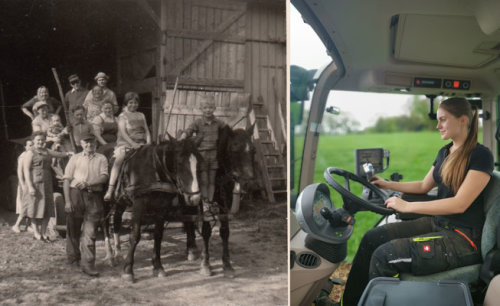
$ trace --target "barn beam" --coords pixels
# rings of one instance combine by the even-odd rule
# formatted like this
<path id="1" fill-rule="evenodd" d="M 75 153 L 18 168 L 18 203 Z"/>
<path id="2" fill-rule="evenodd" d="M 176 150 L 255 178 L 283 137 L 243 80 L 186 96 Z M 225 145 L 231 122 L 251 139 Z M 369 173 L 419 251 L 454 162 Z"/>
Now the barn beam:
<path id="1" fill-rule="evenodd" d="M 183 77 L 179 77 L 179 83 L 183 85 L 192 85 L 205 86 L 209 87 L 216 86 L 236 88 L 244 88 L 244 80 L 225 79 L 205 78 L 197 78 Z M 174 80 L 177 76 L 173 74 L 168 74 L 166 79 Z"/>
<path id="2" fill-rule="evenodd" d="M 181 61 L 179 61 L 176 65 L 169 67 L 168 71 L 172 71 L 172 75 L 178 75 L 198 58 L 206 49 L 211 46 L 216 39 L 223 39 L 225 35 L 224 36 L 224 31 L 228 29 L 232 24 L 245 14 L 245 10 L 241 10 L 243 11 L 238 11 L 229 18 L 219 24 L 215 30 L 218 34 L 213 39 L 209 39 L 202 42 L 194 51 Z"/>

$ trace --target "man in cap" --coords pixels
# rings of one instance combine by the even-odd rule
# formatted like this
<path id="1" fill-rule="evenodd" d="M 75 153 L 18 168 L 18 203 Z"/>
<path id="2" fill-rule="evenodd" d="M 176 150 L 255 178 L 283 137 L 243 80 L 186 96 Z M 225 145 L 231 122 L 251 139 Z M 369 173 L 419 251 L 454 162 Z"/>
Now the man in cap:
<path id="1" fill-rule="evenodd" d="M 108 179 L 108 163 L 105 156 L 96 152 L 96 140 L 93 134 L 89 133 L 82 136 L 80 141 L 83 151 L 72 156 L 65 169 L 63 186 L 65 202 L 65 210 L 67 214 L 67 228 L 66 249 L 68 264 L 75 266 L 79 266 L 83 272 L 91 276 L 98 276 L 99 274 L 95 267 L 95 244 L 97 227 L 103 217 L 103 196 L 104 184 Z"/>
<path id="2" fill-rule="evenodd" d="M 102 94 L 101 100 L 106 100 L 110 101 L 113 105 L 113 110 L 115 114 L 118 111 L 119 107 L 117 101 L 116 95 L 115 94 L 112 90 L 107 87 L 107 83 L 110 77 L 103 72 L 99 72 L 94 78 L 96 82 L 97 86 L 101 87 L 103 91 L 103 96 Z M 93 95 L 92 91 L 89 91 L 85 99 L 86 103 L 87 104 L 91 104 L 93 99 Z"/>
<path id="3" fill-rule="evenodd" d="M 72 113 L 74 108 L 79 105 L 83 105 L 85 98 L 89 91 L 85 88 L 81 86 L 81 81 L 77 74 L 73 74 L 68 77 L 68 80 L 72 89 L 67 92 L 65 96 L 65 101 L 66 105 L 68 105 L 70 113 Z"/>

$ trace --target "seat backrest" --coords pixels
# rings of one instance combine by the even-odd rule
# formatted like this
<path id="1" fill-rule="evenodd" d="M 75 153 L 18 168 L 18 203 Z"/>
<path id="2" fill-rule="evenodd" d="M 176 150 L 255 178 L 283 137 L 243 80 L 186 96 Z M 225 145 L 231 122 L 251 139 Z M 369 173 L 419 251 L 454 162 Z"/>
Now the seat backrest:
<path id="1" fill-rule="evenodd" d="M 485 222 L 483 228 L 481 244 L 481 250 L 483 258 L 484 259 L 487 253 L 495 246 L 497 239 L 496 234 L 497 228 L 500 223 L 500 171 L 493 171 L 492 177 L 489 182 L 484 191 L 484 209 L 486 216 Z"/>

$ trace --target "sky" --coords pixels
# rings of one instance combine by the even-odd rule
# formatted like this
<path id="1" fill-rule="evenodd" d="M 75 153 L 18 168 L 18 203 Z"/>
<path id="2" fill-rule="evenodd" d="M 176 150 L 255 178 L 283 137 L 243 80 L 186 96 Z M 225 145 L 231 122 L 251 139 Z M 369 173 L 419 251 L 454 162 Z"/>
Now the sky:
<path id="1" fill-rule="evenodd" d="M 413 99 L 408 95 L 364 93 L 341 91 L 334 91 L 330 92 L 327 106 L 335 105 L 340 108 L 341 113 L 348 113 L 351 117 L 359 122 L 361 129 L 374 124 L 379 116 L 396 116 L 408 113 L 409 102 Z M 300 66 L 306 69 L 317 69 L 327 65 L 332 59 L 327 55 L 326 49 L 319 38 L 309 25 L 303 22 L 299 12 L 295 9 L 293 5 L 290 5 L 290 64 Z M 353 103 L 353 101 L 359 101 L 359 103 Z"/>

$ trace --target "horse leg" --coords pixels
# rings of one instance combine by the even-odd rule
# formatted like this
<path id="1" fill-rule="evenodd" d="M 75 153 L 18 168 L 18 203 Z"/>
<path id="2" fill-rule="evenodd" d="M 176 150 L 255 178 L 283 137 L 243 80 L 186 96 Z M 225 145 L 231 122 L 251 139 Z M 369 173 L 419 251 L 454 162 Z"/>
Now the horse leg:
<path id="1" fill-rule="evenodd" d="M 167 276 L 161 263 L 161 244 L 163 236 L 164 226 L 164 221 L 163 216 L 157 216 L 155 221 L 154 236 L 154 252 L 152 260 L 153 268 L 153 276 L 162 277 Z"/>
<path id="2" fill-rule="evenodd" d="M 125 210 L 125 205 L 116 205 L 116 207 L 115 211 L 113 215 L 113 229 L 114 251 L 114 259 L 118 261 L 121 257 L 121 249 L 120 234 L 122 222 L 122 217 Z"/>
<path id="3" fill-rule="evenodd" d="M 186 221 L 183 223 L 187 238 L 187 260 L 189 261 L 193 261 L 197 260 L 198 256 L 198 251 L 196 243 L 195 228 L 195 223 L 192 221 Z M 186 207 L 186 208 L 183 212 L 184 215 L 192 216 L 190 215 L 196 216 L 197 211 L 197 207 Z"/>
<path id="4" fill-rule="evenodd" d="M 141 220 L 143 212 L 143 208 L 146 203 L 146 199 L 143 197 L 134 199 L 132 209 L 132 229 L 129 236 L 130 246 L 126 257 L 124 266 L 122 274 L 122 279 L 130 282 L 134 281 L 133 269 L 134 259 L 134 255 L 136 247 L 140 240 L 141 234 L 140 236 L 141 226 Z"/>
<path id="5" fill-rule="evenodd" d="M 115 266 L 115 262 L 113 256 L 113 252 L 110 241 L 111 236 L 110 234 L 109 217 L 109 213 L 111 209 L 109 203 L 105 202 L 104 205 L 104 214 L 105 218 L 102 219 L 101 226 L 104 234 L 105 240 L 105 249 L 106 255 L 104 261 L 107 261 L 110 266 L 113 267 Z"/>
<path id="6" fill-rule="evenodd" d="M 229 228 L 229 224 L 228 220 L 221 220 L 220 223 L 221 223 L 220 230 L 220 236 L 222 240 L 223 248 L 223 253 L 222 257 L 224 276 L 226 277 L 233 278 L 235 273 L 233 267 L 231 266 L 229 252 L 229 235 L 230 233 Z"/>
<path id="7" fill-rule="evenodd" d="M 203 249 L 201 255 L 201 269 L 200 273 L 203 275 L 207 276 L 211 276 L 213 274 L 212 273 L 209 261 L 209 242 L 211 234 L 212 229 L 209 223 L 210 222 L 203 221 L 202 229 L 203 245 Z"/>

